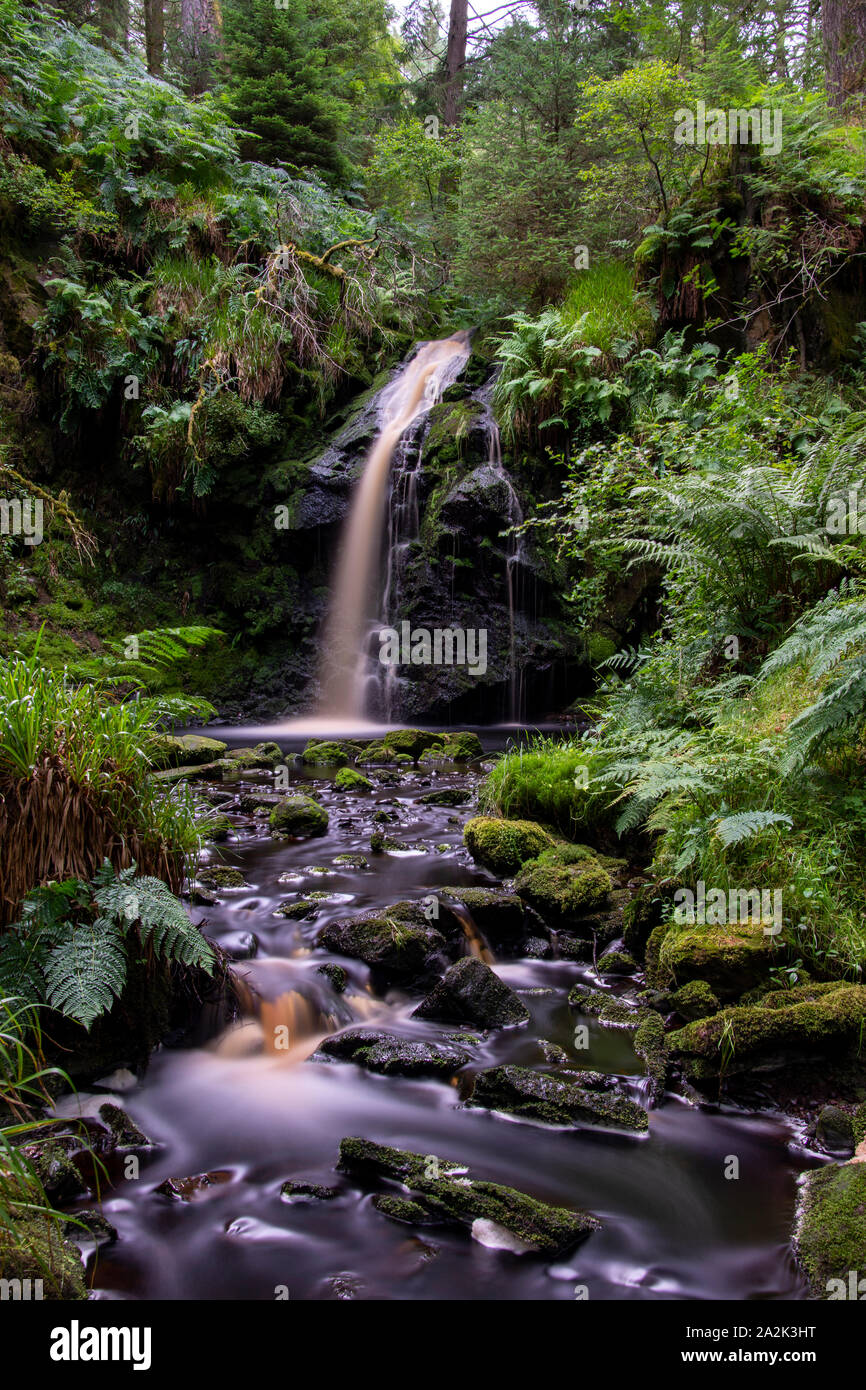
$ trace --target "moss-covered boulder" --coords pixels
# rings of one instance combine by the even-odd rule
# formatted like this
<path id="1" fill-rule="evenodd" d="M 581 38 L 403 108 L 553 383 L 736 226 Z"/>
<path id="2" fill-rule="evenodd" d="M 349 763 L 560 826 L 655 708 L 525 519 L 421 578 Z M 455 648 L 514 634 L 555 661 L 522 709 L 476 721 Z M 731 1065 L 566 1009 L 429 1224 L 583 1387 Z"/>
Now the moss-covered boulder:
<path id="1" fill-rule="evenodd" d="M 857 1055 L 866 1031 L 866 986 L 829 982 L 768 992 L 756 1005 L 729 1007 L 711 1017 L 697 1020 L 668 1035 L 668 1042 L 686 1074 L 700 1080 L 724 1073 L 776 1069 L 806 1061 Z"/>
<path id="2" fill-rule="evenodd" d="M 526 861 L 537 858 L 544 850 L 553 848 L 553 837 L 539 825 L 530 821 L 501 819 L 490 817 L 476 817 L 467 822 L 464 831 L 464 842 L 474 859 L 501 876 L 515 874 Z"/>
<path id="3" fill-rule="evenodd" d="M 209 865 L 197 871 L 196 877 L 198 882 L 206 887 L 217 889 L 234 889 L 249 887 L 247 880 L 242 872 L 234 867 L 223 865 Z"/>
<path id="4" fill-rule="evenodd" d="M 532 1252 L 550 1257 L 568 1250 L 601 1225 L 597 1219 L 586 1212 L 553 1207 L 514 1189 L 469 1177 L 464 1166 L 430 1155 L 410 1153 L 360 1138 L 345 1138 L 340 1143 L 339 1169 L 369 1185 L 395 1182 L 426 1215 L 442 1223 L 461 1225 L 483 1244 L 520 1253 Z M 402 1220 L 412 1219 L 404 1203 Z"/>
<path id="5" fill-rule="evenodd" d="M 354 761 L 355 750 L 348 745 L 335 741 L 309 741 L 301 755 L 301 761 L 306 765 L 317 765 L 343 767 Z"/>
<path id="6" fill-rule="evenodd" d="M 224 813 L 209 817 L 205 834 L 205 838 L 209 841 L 217 843 L 226 841 L 233 831 L 234 827 L 230 819 Z"/>
<path id="7" fill-rule="evenodd" d="M 748 922 L 717 925 L 701 925 L 671 922 L 660 944 L 657 961 L 651 970 L 647 960 L 647 982 L 655 988 L 665 989 L 699 979 L 707 983 L 721 1000 L 733 999 L 763 983 L 770 983 L 769 969 L 775 962 L 773 938 L 765 934 L 762 922 Z"/>
<path id="8" fill-rule="evenodd" d="M 526 1022 L 529 1018 L 529 1012 L 513 990 L 501 980 L 491 968 L 476 958 L 467 956 L 452 965 L 414 1012 L 415 1016 L 439 1021 L 467 1023 L 480 1028 L 498 1028 Z"/>
<path id="9" fill-rule="evenodd" d="M 573 927 L 583 918 L 604 906 L 613 887 L 610 875 L 595 857 L 583 858 L 567 864 L 553 851 L 542 855 L 522 868 L 515 881 L 515 891 L 526 901 L 553 927 Z"/>
<path id="10" fill-rule="evenodd" d="M 329 820 L 327 811 L 311 798 L 304 795 L 295 795 L 282 798 L 269 814 L 269 826 L 272 835 L 298 837 L 325 835 L 328 829 Z"/>
<path id="11" fill-rule="evenodd" d="M 683 1020 L 690 1021 L 711 1016 L 719 1011 L 720 1007 L 719 999 L 706 981 L 697 979 L 691 981 L 672 993 L 669 1002 Z"/>
<path id="12" fill-rule="evenodd" d="M 187 734 L 181 736 L 176 740 L 180 747 L 177 764 L 194 765 L 212 762 L 225 756 L 228 751 L 228 745 L 224 742 L 201 735 Z"/>
<path id="13" fill-rule="evenodd" d="M 598 974 L 603 975 L 622 976 L 634 974 L 638 968 L 637 963 L 632 955 L 626 951 L 610 948 L 604 952 L 598 960 Z"/>
<path id="14" fill-rule="evenodd" d="M 334 780 L 334 785 L 337 790 L 349 792 L 372 790 L 373 785 L 369 779 L 353 768 L 345 766 L 339 769 Z"/>
<path id="15" fill-rule="evenodd" d="M 390 1033 L 364 1028 L 350 1028 L 338 1034 L 325 1038 L 313 1058 L 351 1062 L 375 1073 L 389 1075 L 438 1077 L 447 1080 L 470 1061 L 470 1054 L 456 1046 L 400 1037 Z"/>
<path id="16" fill-rule="evenodd" d="M 370 914 L 335 920 L 325 925 L 317 934 L 315 944 L 320 948 L 364 962 L 385 982 L 407 983 L 427 979 L 444 959 L 446 943 L 441 933 L 426 922 L 420 910 L 415 920 L 389 910 L 380 910 Z"/>
<path id="17" fill-rule="evenodd" d="M 822 1107 L 815 1125 L 815 1138 L 825 1153 L 838 1158 L 848 1158 L 854 1155 L 856 1143 L 852 1115 L 837 1105 L 829 1104 Z"/>
<path id="18" fill-rule="evenodd" d="M 626 948 L 639 960 L 643 960 L 648 940 L 653 930 L 661 921 L 663 901 L 654 885 L 646 884 L 641 886 L 623 909 L 623 938 Z"/>
<path id="19" fill-rule="evenodd" d="M 813 1297 L 832 1301 L 855 1298 L 859 1301 L 866 1293 L 866 1283 L 859 1289 L 859 1281 L 866 1273 L 866 1162 L 850 1162 L 809 1172 L 803 1177 L 794 1242 L 797 1257 L 807 1277 Z"/>
<path id="20" fill-rule="evenodd" d="M 422 763 L 447 761 L 466 762 L 483 755 L 483 748 L 480 740 L 475 733 L 466 731 L 462 732 L 449 732 L 443 742 L 425 750 L 420 759 Z"/>
<path id="21" fill-rule="evenodd" d="M 477 1074 L 470 1104 L 556 1125 L 577 1128 L 585 1126 L 599 1126 L 642 1132 L 648 1129 L 647 1113 L 639 1105 L 614 1091 L 585 1089 L 570 1078 L 542 1073 L 529 1068 L 507 1065 L 489 1068 Z"/>
<path id="22" fill-rule="evenodd" d="M 365 870 L 370 868 L 369 860 L 362 854 L 345 853 L 336 856 L 333 862 L 335 867 L 342 869 Z"/>
<path id="23" fill-rule="evenodd" d="M 441 746 L 445 741 L 443 734 L 419 729 L 400 729 L 389 731 L 382 741 L 385 748 L 395 754 L 402 754 L 408 756 L 412 761 L 417 761 L 421 754 L 428 749 Z"/>

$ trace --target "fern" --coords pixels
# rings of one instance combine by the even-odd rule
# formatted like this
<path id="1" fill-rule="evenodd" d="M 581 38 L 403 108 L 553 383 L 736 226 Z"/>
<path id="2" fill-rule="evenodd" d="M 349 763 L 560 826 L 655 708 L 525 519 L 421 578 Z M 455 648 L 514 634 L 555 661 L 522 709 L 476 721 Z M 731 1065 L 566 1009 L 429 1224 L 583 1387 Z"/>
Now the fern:
<path id="1" fill-rule="evenodd" d="M 96 1018 L 111 1008 L 115 998 L 120 996 L 126 980 L 126 949 L 123 934 L 113 922 L 100 917 L 93 923 L 67 927 L 56 947 L 49 954 L 45 968 L 45 979 L 48 1001 L 52 1007 L 78 1022 L 88 1031 Z"/>
<path id="2" fill-rule="evenodd" d="M 715 831 L 726 848 L 752 837 L 771 826 L 784 824 L 791 828 L 793 821 L 790 816 L 780 813 L 766 811 L 747 811 L 728 816 L 718 821 Z"/>
<path id="3" fill-rule="evenodd" d="M 153 877 L 135 877 L 135 865 L 116 874 L 107 861 L 94 878 L 97 889 L 94 896 L 96 904 L 109 923 L 129 926 L 138 922 L 138 932 L 142 942 L 151 941 L 156 954 L 168 961 L 175 960 L 189 966 L 197 966 L 210 971 L 214 962 L 213 951 L 197 929 L 193 926 L 180 903 L 161 880 Z"/>

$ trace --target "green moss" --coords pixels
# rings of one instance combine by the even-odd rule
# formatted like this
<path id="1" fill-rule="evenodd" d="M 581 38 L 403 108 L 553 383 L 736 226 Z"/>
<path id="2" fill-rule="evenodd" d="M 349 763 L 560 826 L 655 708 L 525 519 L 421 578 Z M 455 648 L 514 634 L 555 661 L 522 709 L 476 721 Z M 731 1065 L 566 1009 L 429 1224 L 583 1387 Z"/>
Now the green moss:
<path id="1" fill-rule="evenodd" d="M 527 861 L 535 858 L 546 849 L 553 847 L 553 838 L 540 826 L 531 821 L 509 820 L 487 817 L 475 817 L 467 823 L 464 830 L 464 841 L 473 858 L 495 872 L 504 875 L 514 873 Z"/>
<path id="2" fill-rule="evenodd" d="M 587 1125 L 608 1126 L 642 1132 L 648 1128 L 648 1116 L 641 1106 L 614 1091 L 585 1089 L 568 1078 L 537 1072 L 529 1068 L 505 1065 L 491 1068 L 477 1073 L 471 1104 L 557 1125 L 572 1127 Z"/>
<path id="3" fill-rule="evenodd" d="M 674 992 L 670 1001 L 678 1014 L 688 1022 L 713 1015 L 719 1011 L 719 1000 L 707 982 L 703 980 L 693 980 Z"/>
<path id="4" fill-rule="evenodd" d="M 233 867 L 221 865 L 208 865 L 197 872 L 196 876 L 199 883 L 205 886 L 218 889 L 248 887 L 247 880 L 241 871 Z"/>
<path id="5" fill-rule="evenodd" d="M 625 946 L 638 960 L 643 959 L 651 933 L 659 924 L 661 919 L 662 901 L 654 885 L 646 884 L 641 886 L 624 908 L 623 913 L 623 937 Z"/>
<path id="6" fill-rule="evenodd" d="M 323 765 L 343 767 L 354 760 L 354 750 L 345 744 L 334 741 L 312 741 L 307 744 L 301 756 L 302 762 L 306 765 Z"/>
<path id="7" fill-rule="evenodd" d="M 572 924 L 604 905 L 612 888 L 611 877 L 596 859 L 586 859 L 570 864 L 561 863 L 554 857 L 543 857 L 524 866 L 515 880 L 515 888 L 518 894 L 527 901 L 553 926 Z"/>
<path id="8" fill-rule="evenodd" d="M 716 1075 L 723 1071 L 739 1071 L 783 1066 L 827 1056 L 861 1055 L 866 1044 L 866 986 L 832 982 L 826 986 L 805 986 L 789 991 L 774 991 L 756 1005 L 730 1007 L 711 1017 L 695 1021 L 668 1035 L 671 1048 L 681 1059 L 685 1071 L 698 1078 Z"/>
<path id="9" fill-rule="evenodd" d="M 327 832 L 329 820 L 327 811 L 309 796 L 287 796 L 270 812 L 269 823 L 272 834 L 298 837 L 312 835 L 323 835 Z"/>
<path id="10" fill-rule="evenodd" d="M 40 1287 L 32 1282 L 42 1280 L 42 1297 L 65 1300 L 83 1300 L 87 1298 L 83 1269 L 77 1249 L 62 1237 L 59 1221 L 45 1220 L 19 1213 L 12 1230 L 0 1225 L 0 1277 L 5 1280 L 31 1280 L 31 1297 L 35 1297 L 35 1290 Z"/>
<path id="11" fill-rule="evenodd" d="M 636 1055 L 644 1062 L 648 1076 L 651 1082 L 651 1092 L 654 1099 L 659 1099 L 663 1093 L 669 1058 L 669 1049 L 662 1019 L 658 1013 L 650 1013 L 639 1026 L 635 1034 L 633 1044 Z"/>
<path id="12" fill-rule="evenodd" d="M 824 1299 L 849 1297 L 850 1272 L 855 1271 L 855 1286 L 866 1269 L 866 1163 L 847 1163 L 842 1165 L 833 1165 L 805 1174 L 795 1237 L 795 1250 L 808 1278 L 813 1297 Z M 841 1285 L 832 1285 L 831 1280 L 841 1281 Z"/>
<path id="13" fill-rule="evenodd" d="M 389 731 L 382 740 L 384 748 L 396 754 L 406 755 L 410 760 L 417 760 L 422 753 L 429 749 L 439 747 L 444 743 L 444 735 L 423 730 L 409 728 Z"/>
<path id="14" fill-rule="evenodd" d="M 352 768 L 344 766 L 338 771 L 334 781 L 335 789 L 342 791 L 365 791 L 372 790 L 372 782 L 361 773 Z"/>
<path id="15" fill-rule="evenodd" d="M 769 979 L 769 970 L 774 961 L 773 938 L 765 934 L 760 921 L 705 926 L 672 923 L 660 946 L 657 965 L 648 983 L 662 989 L 700 979 L 706 981 L 720 998 L 733 998 Z"/>

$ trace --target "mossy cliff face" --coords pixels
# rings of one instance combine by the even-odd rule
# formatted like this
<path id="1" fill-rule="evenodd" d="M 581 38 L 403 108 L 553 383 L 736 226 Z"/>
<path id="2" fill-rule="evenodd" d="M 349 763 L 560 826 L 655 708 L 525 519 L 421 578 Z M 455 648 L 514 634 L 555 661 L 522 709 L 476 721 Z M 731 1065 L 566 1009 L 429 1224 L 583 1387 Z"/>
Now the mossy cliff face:
<path id="1" fill-rule="evenodd" d="M 813 1297 L 833 1301 L 866 1298 L 866 1161 L 855 1161 L 840 1165 L 832 1165 L 803 1175 L 795 1238 L 795 1248 L 799 1262 L 807 1276 Z"/>

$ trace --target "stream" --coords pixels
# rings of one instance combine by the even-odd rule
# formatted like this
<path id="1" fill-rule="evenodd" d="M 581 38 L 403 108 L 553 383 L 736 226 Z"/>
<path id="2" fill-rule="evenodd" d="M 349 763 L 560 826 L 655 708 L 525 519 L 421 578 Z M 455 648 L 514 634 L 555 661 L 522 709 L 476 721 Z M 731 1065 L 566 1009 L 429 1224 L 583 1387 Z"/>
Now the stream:
<path id="1" fill-rule="evenodd" d="M 141 1156 L 140 1173 L 105 1190 L 103 1210 L 120 1239 L 99 1251 L 94 1280 L 95 1297 L 142 1299 L 569 1299 L 800 1299 L 807 1291 L 789 1250 L 798 1172 L 811 1162 L 796 1124 L 782 1115 L 701 1104 L 669 1092 L 652 1111 L 647 1136 L 593 1129 L 565 1130 L 462 1105 L 462 1084 L 372 1074 L 352 1064 L 310 1062 L 319 1035 L 295 1037 L 291 1054 L 264 1050 L 261 1023 L 250 1018 L 200 1048 L 161 1048 L 141 1080 L 116 1096 L 158 1148 Z M 235 967 L 268 1006 L 298 989 L 335 1028 L 360 1024 L 431 1042 L 454 1029 L 409 1017 L 419 995 L 373 993 L 366 965 L 312 948 L 313 936 L 329 919 L 422 896 L 444 885 L 496 886 L 498 879 L 472 862 L 461 841 L 472 808 L 418 805 L 423 791 L 477 785 L 479 765 L 402 769 L 395 783 L 366 768 L 375 790 L 341 793 L 333 787 L 334 770 L 291 762 L 305 740 L 280 738 L 297 791 L 312 782 L 331 819 L 327 835 L 294 841 L 269 838 L 266 822 L 228 812 L 239 828 L 210 858 L 241 869 L 250 887 L 220 891 L 217 905 L 190 909 L 212 939 L 235 946 L 243 933 L 255 933 L 259 952 Z M 415 1228 L 386 1219 L 351 1179 L 335 1172 L 339 1142 L 356 1135 L 468 1165 L 473 1176 L 503 1183 L 557 1206 L 586 1208 L 603 1226 L 559 1261 L 487 1247 L 457 1228 Z M 555 959 L 497 960 L 494 968 L 530 1008 L 530 1024 L 480 1034 L 466 1072 L 506 1062 L 545 1068 L 541 1039 L 560 1045 L 577 1064 L 619 1076 L 629 1097 L 647 1105 L 644 1072 L 627 1031 L 607 1029 L 567 1006 L 567 990 L 580 979 L 598 985 L 592 966 Z M 383 828 L 415 846 L 404 852 L 371 853 L 372 814 L 384 805 L 400 819 Z M 274 916 L 277 905 L 312 890 L 328 891 L 314 922 Z M 156 1191 L 165 1179 L 206 1173 L 212 1180 L 181 1202 Z M 289 1178 L 341 1189 L 332 1200 L 280 1196 Z M 336 994 L 318 967 L 331 960 L 350 975 L 344 994 Z M 486 751 L 503 747 L 516 730 L 480 730 Z M 230 729 L 218 734 L 238 747 L 262 735 L 262 730 Z M 244 773 L 239 788 L 271 789 L 268 773 Z M 589 1028 L 590 1051 L 574 1052 L 574 1029 L 581 1022 Z M 333 866 L 343 853 L 365 855 L 369 869 Z M 102 1089 L 79 1098 L 84 1110 L 106 1100 Z M 198 785 L 220 796 L 237 791 L 224 783 Z M 739 1179 L 724 1177 L 730 1155 L 739 1158 Z"/>

